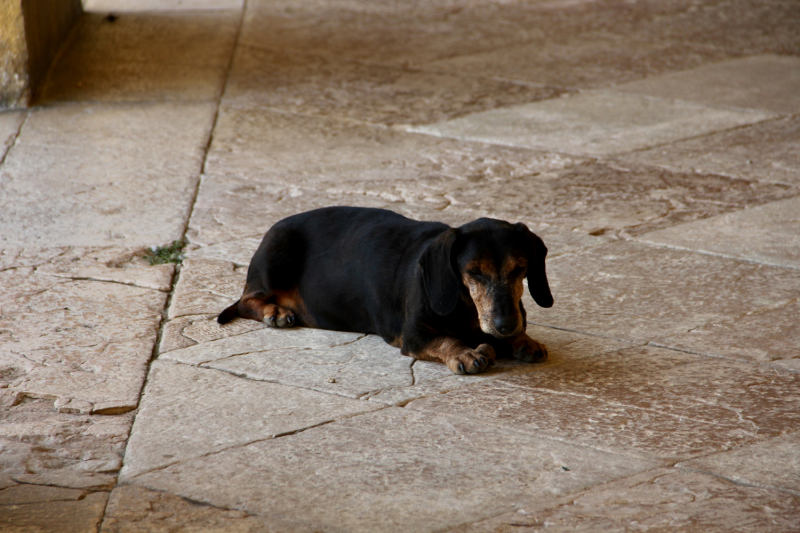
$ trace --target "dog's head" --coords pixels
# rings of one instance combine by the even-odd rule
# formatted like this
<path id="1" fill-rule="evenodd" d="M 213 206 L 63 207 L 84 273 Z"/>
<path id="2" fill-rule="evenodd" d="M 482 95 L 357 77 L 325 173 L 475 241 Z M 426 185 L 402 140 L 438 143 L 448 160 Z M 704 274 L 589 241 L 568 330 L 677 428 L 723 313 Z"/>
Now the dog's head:
<path id="1" fill-rule="evenodd" d="M 481 331 L 499 338 L 511 337 L 522 332 L 524 323 L 519 303 L 523 293 L 523 279 L 527 277 L 530 294 L 539 306 L 552 307 L 553 300 L 546 277 L 545 262 L 547 250 L 542 240 L 521 223 L 515 224 L 493 219 L 482 218 L 457 228 L 448 230 L 426 249 L 420 260 L 425 290 L 434 312 L 443 316 L 454 312 L 464 287 L 477 309 Z"/>

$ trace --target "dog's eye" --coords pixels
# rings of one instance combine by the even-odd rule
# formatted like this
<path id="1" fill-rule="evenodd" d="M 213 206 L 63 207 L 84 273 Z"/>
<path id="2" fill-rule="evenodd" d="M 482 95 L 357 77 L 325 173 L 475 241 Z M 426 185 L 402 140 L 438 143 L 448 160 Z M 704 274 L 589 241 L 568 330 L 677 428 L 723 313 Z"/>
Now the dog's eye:
<path id="1" fill-rule="evenodd" d="M 478 279 L 483 278 L 483 275 L 481 271 L 477 269 L 471 269 L 467 271 L 468 274 L 473 277 Z"/>
<path id="2" fill-rule="evenodd" d="M 518 266 L 511 271 L 510 276 L 510 277 L 515 278 L 524 275 L 526 268 L 521 266 Z"/>

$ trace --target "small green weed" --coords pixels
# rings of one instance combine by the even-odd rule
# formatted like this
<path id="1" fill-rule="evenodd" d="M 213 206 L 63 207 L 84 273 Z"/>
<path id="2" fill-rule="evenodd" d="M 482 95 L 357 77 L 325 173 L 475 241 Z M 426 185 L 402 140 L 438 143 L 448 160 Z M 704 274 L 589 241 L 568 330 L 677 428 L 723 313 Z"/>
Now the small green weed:
<path id="1" fill-rule="evenodd" d="M 158 247 L 152 247 L 145 253 L 145 257 L 151 265 L 165 264 L 170 263 L 180 263 L 183 259 L 182 251 L 186 243 L 183 239 L 172 242 L 170 245 Z"/>

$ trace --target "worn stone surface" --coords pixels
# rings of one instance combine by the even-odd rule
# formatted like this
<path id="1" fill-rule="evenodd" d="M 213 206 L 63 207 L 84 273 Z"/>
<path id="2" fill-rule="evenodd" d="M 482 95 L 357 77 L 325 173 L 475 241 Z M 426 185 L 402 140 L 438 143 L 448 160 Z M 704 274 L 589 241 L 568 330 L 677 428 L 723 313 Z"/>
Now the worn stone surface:
<path id="1" fill-rule="evenodd" d="M 0 113 L 0 162 L 4 159 L 8 149 L 14 141 L 22 123 L 26 115 L 24 112 L 16 111 L 18 112 L 4 112 Z"/>
<path id="2" fill-rule="evenodd" d="M 199 343 L 208 342 L 238 335 L 265 328 L 264 324 L 251 320 L 237 320 L 221 327 L 216 321 L 218 314 L 211 315 L 193 315 L 181 317 L 165 322 L 161 334 L 158 353 L 162 353 L 195 345 Z"/>
<path id="3" fill-rule="evenodd" d="M 552 98 L 564 92 L 557 88 L 483 78 L 348 62 L 339 62 L 334 59 L 295 53 L 284 53 L 248 47 L 239 47 L 226 90 L 226 98 L 234 99 L 243 98 L 263 106 L 296 113 L 304 113 L 390 125 L 436 122 L 480 111 Z"/>
<path id="4" fill-rule="evenodd" d="M 167 264 L 150 265 L 143 250 L 129 250 L 117 248 L 65 248 L 63 252 L 48 262 L 37 265 L 36 273 L 67 279 L 102 281 L 112 282 L 167 292 L 171 289 L 175 265 L 171 263 Z M 10 254 L 19 256 L 24 254 L 24 249 L 9 250 Z"/>
<path id="5" fill-rule="evenodd" d="M 707 456 L 682 463 L 678 466 L 711 473 L 733 481 L 738 484 L 783 490 L 800 497 L 800 435 L 797 432 L 762 441 L 726 452 Z"/>
<path id="6" fill-rule="evenodd" d="M 652 348 L 639 348 L 576 359 L 557 365 L 549 365 L 530 373 L 501 379 L 490 384 L 462 389 L 412 402 L 409 407 L 482 419 L 499 425 L 606 450 L 621 450 L 648 458 L 673 460 L 735 447 L 764 435 L 778 435 L 792 429 L 800 396 L 800 382 L 795 374 L 777 373 L 770 369 L 743 364 L 710 361 L 697 356 Z"/>
<path id="7" fill-rule="evenodd" d="M 659 230 L 642 235 L 639 239 L 645 242 L 733 257 L 761 263 L 800 269 L 800 195 L 792 198 L 717 216 L 707 220 L 693 222 Z"/>
<path id="8" fill-rule="evenodd" d="M 535 317 L 529 317 L 530 322 L 591 333 L 620 339 L 648 341 L 679 334 L 715 322 L 789 303 L 800 297 L 800 275 L 797 271 L 684 251 L 660 248 L 629 242 L 617 242 L 554 258 L 547 263 L 548 277 L 556 303 L 552 308 L 539 311 Z"/>
<path id="9" fill-rule="evenodd" d="M 469 73 L 564 87 L 585 88 L 601 88 L 666 72 L 679 71 L 727 58 L 729 53 L 724 50 L 692 43 L 678 42 L 650 42 L 602 32 L 592 32 L 581 34 L 568 33 L 555 39 L 548 37 L 475 54 L 457 56 L 424 64 L 423 68 L 441 70 L 456 73 Z"/>
<path id="10" fill-rule="evenodd" d="M 279 435 L 297 431 L 336 419 L 376 409 L 379 405 L 349 400 L 331 395 L 275 384 L 244 380 L 217 370 L 203 369 L 165 361 L 158 361 L 153 364 L 148 380 L 148 388 L 137 416 L 134 430 L 126 451 L 121 480 L 131 481 L 142 474 L 173 464 L 231 449 L 255 442 L 274 438 Z"/>
<path id="11" fill-rule="evenodd" d="M 110 21 L 101 13 L 84 15 L 76 32 L 52 68 L 42 92 L 42 100 L 46 102 L 63 101 L 99 101 L 130 102 L 176 100 L 214 100 L 220 95 L 228 66 L 240 17 L 238 10 L 209 13 L 196 12 L 126 13 Z"/>
<path id="12" fill-rule="evenodd" d="M 765 112 L 721 109 L 692 103 L 607 91 L 586 91 L 576 95 L 474 114 L 469 116 L 435 124 L 410 127 L 409 131 L 464 140 L 573 154 L 598 156 L 632 151 L 760 121 L 773 116 Z"/>
<path id="13" fill-rule="evenodd" d="M 214 113 L 212 104 L 154 104 L 135 106 L 113 106 L 80 105 L 42 108 L 32 111 L 0 171 L 0 246 L 115 246 L 136 247 L 165 244 L 180 238 L 190 209 Z"/>
<path id="14" fill-rule="evenodd" d="M 266 520 L 242 511 L 219 508 L 190 501 L 168 493 L 147 490 L 139 487 L 122 485 L 114 489 L 110 496 L 102 524 L 101 533 L 171 533 L 175 531 L 189 531 L 199 533 L 216 533 L 220 532 L 241 533 L 263 533 L 271 530 L 265 525 Z"/>
<path id="15" fill-rule="evenodd" d="M 631 474 L 652 467 L 649 462 L 535 438 L 458 419 L 393 408 L 343 420 L 297 434 L 215 454 L 213 461 L 203 460 L 186 461 L 139 477 L 136 484 L 219 506 L 230 507 L 267 517 L 276 529 L 358 531 L 394 530 L 435 531 L 494 514 L 520 499 L 545 498 Z M 222 475 L 229 483 L 217 483 Z M 560 468 L 569 464 L 569 473 Z"/>
<path id="16" fill-rule="evenodd" d="M 232 356 L 269 350 L 328 348 L 351 343 L 364 336 L 364 334 L 302 328 L 295 328 L 279 329 L 262 327 L 256 330 L 195 345 L 186 348 L 174 350 L 161 355 L 159 359 L 167 359 L 193 365 L 198 365 L 227 358 Z M 217 326 L 226 329 L 227 326 Z"/>
<path id="17" fill-rule="evenodd" d="M 789 363 L 793 360 L 800 363 L 800 326 L 796 318 L 800 312 L 800 303 L 794 301 L 785 305 L 725 319 L 714 320 L 710 323 L 679 334 L 654 340 L 653 344 L 712 356 L 744 359 L 761 362 L 778 361 Z"/>
<path id="18" fill-rule="evenodd" d="M 166 295 L 160 291 L 121 284 L 79 279 L 64 279 L 57 276 L 36 273 L 32 267 L 19 267 L 0 272 L 0 362 L 2 366 L 2 386 L 8 394 L 55 399 L 60 410 L 67 412 L 96 413 L 114 413 L 135 408 L 154 345 L 162 309 L 166 301 Z M 117 268 L 107 267 L 113 277 Z M 103 269 L 95 264 L 93 268 Z"/>
<path id="19" fill-rule="evenodd" d="M 0 506 L 0 526 L 4 532 L 15 533 L 26 533 L 32 531 L 56 531 L 66 533 L 91 533 L 97 531 L 100 524 L 108 497 L 107 493 L 99 492 L 90 494 L 78 501 L 53 501 L 18 505 Z"/>
<path id="20" fill-rule="evenodd" d="M 740 486 L 714 476 L 686 470 L 665 468 L 635 475 L 625 479 L 598 486 L 576 494 L 553 501 L 543 502 L 530 502 L 513 511 L 477 523 L 455 528 L 449 531 L 466 533 L 491 532 L 498 533 L 551 531 L 562 533 L 603 531 L 616 533 L 643 530 L 689 533 L 713 532 L 718 533 L 757 531 L 789 533 L 796 530 L 800 522 L 796 511 L 800 499 L 794 495 L 752 487 Z"/>
<path id="21" fill-rule="evenodd" d="M 748 57 L 699 67 L 695 69 L 651 77 L 615 87 L 615 91 L 696 102 L 712 106 L 758 109 L 784 115 L 792 115 L 800 112 L 800 57 L 765 55 Z"/>
<path id="22" fill-rule="evenodd" d="M 97 12 L 104 13 L 139 12 L 187 10 L 215 10 L 238 9 L 243 7 L 244 0 L 118 0 L 84 0 L 84 10 L 90 12 Z"/>
<path id="23" fill-rule="evenodd" d="M 216 245 L 196 248 L 186 253 L 188 258 L 216 259 L 230 262 L 239 267 L 247 267 L 261 242 L 262 238 L 249 237 L 220 243 Z"/>
<path id="24" fill-rule="evenodd" d="M 182 265 L 181 273 L 175 288 L 172 304 L 169 310 L 169 319 L 188 315 L 211 314 L 218 314 L 241 296 L 246 278 L 246 269 L 236 267 L 230 262 L 205 259 L 186 259 Z"/>
<path id="25" fill-rule="evenodd" d="M 4 392 L 0 398 L 11 399 L 0 411 L 0 467 L 2 474 L 15 482 L 34 485 L 43 485 L 88 491 L 109 490 L 115 482 L 116 474 L 121 467 L 122 459 L 132 420 L 130 415 L 103 416 L 59 413 L 52 400 L 22 399 L 15 401 Z"/>
<path id="26" fill-rule="evenodd" d="M 691 173 L 711 173 L 752 180 L 779 182 L 800 185 L 800 152 L 796 149 L 800 141 L 800 118 L 779 118 L 740 128 L 675 143 L 625 155 L 625 160 L 653 164 L 676 171 Z"/>

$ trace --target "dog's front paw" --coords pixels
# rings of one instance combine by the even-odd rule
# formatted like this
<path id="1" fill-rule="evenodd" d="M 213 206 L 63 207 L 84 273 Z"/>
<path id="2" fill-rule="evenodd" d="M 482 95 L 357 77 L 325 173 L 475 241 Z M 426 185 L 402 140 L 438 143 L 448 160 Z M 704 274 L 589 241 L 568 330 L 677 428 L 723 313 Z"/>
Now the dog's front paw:
<path id="1" fill-rule="evenodd" d="M 494 362 L 496 355 L 493 347 L 488 344 L 481 344 L 475 349 L 466 349 L 450 358 L 447 362 L 447 366 L 456 374 L 464 375 L 465 374 L 475 374 L 484 371 Z"/>
<path id="2" fill-rule="evenodd" d="M 271 304 L 265 308 L 265 312 L 263 320 L 264 324 L 270 327 L 275 327 L 280 328 L 291 327 L 296 324 L 296 317 L 290 310 Z"/>
<path id="3" fill-rule="evenodd" d="M 541 362 L 547 359 L 548 355 L 546 347 L 542 344 L 531 338 L 527 334 L 523 333 L 509 340 L 512 350 L 512 355 L 514 358 L 528 363 Z"/>

